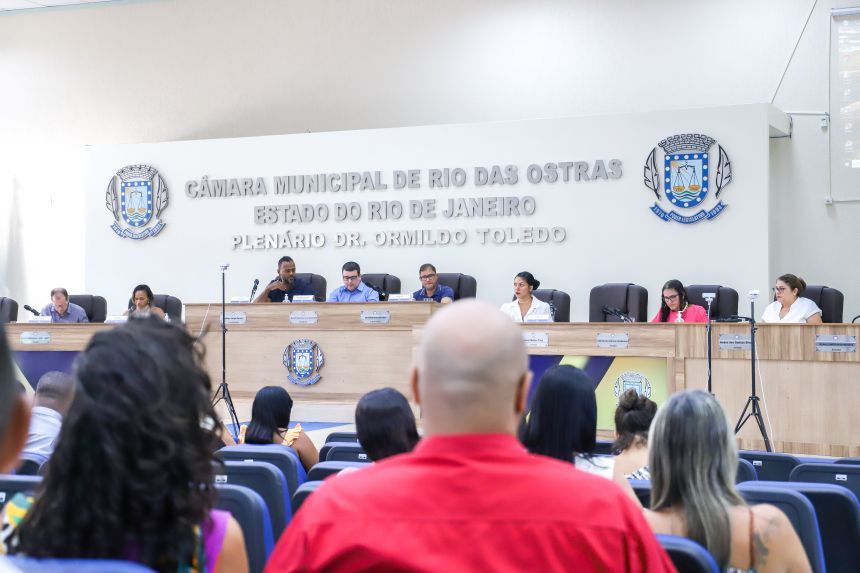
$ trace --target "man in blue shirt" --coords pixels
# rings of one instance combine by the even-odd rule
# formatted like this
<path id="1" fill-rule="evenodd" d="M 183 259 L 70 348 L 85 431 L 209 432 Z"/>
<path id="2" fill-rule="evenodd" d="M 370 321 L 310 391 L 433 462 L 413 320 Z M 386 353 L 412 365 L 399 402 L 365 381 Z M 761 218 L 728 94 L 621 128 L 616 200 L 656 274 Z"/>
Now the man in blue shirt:
<path id="1" fill-rule="evenodd" d="M 361 279 L 361 274 L 359 264 L 351 261 L 344 264 L 342 268 L 342 277 L 344 285 L 333 290 L 329 295 L 327 302 L 379 302 L 379 295 L 377 291 L 364 284 Z"/>
<path id="2" fill-rule="evenodd" d="M 41 311 L 41 315 L 46 316 L 51 316 L 51 323 L 88 323 L 89 320 L 83 308 L 69 301 L 68 291 L 65 288 L 59 287 L 51 290 L 51 297 L 52 303 L 45 306 Z"/>
<path id="3" fill-rule="evenodd" d="M 413 293 L 413 299 L 417 301 L 432 300 L 441 303 L 449 303 L 453 301 L 454 297 L 453 289 L 445 285 L 438 284 L 438 275 L 434 265 L 427 263 L 420 267 L 419 272 L 419 278 L 423 287 Z"/>
<path id="4" fill-rule="evenodd" d="M 270 282 L 253 302 L 256 303 L 264 303 L 268 302 L 281 303 L 286 299 L 291 301 L 295 295 L 312 295 L 314 294 L 311 284 L 306 281 L 296 279 L 296 266 L 294 260 L 288 256 L 283 256 L 278 260 L 277 274 L 278 276 Z"/>

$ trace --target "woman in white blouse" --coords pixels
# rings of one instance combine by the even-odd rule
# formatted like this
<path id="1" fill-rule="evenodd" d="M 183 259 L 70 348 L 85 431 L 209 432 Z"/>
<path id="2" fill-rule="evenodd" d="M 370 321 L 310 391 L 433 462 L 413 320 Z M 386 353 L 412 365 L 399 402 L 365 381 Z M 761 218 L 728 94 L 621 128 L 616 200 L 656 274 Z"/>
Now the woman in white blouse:
<path id="1" fill-rule="evenodd" d="M 774 291 L 776 300 L 765 308 L 761 318 L 761 322 L 774 323 L 797 323 L 818 324 L 822 323 L 821 309 L 811 300 L 801 296 L 806 288 L 806 284 L 804 280 L 792 274 L 786 274 L 778 277 Z"/>
<path id="2" fill-rule="evenodd" d="M 543 321 L 552 321 L 551 310 L 549 304 L 540 300 L 531 293 L 539 287 L 540 283 L 530 272 L 524 271 L 517 274 L 514 280 L 514 288 L 515 300 L 501 305 L 501 311 L 508 315 L 516 322 Z"/>

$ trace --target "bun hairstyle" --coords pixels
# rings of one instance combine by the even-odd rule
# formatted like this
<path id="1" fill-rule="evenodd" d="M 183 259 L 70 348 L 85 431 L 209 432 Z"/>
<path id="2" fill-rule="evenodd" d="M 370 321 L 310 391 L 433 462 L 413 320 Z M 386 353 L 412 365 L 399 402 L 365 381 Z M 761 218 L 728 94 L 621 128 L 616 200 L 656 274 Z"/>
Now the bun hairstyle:
<path id="1" fill-rule="evenodd" d="M 777 280 L 782 282 L 789 286 L 790 289 L 799 291 L 797 293 L 798 297 L 802 296 L 806 288 L 806 282 L 801 278 L 793 274 L 785 274 L 777 278 Z"/>
<path id="2" fill-rule="evenodd" d="M 649 430 L 653 419 L 657 411 L 657 406 L 655 402 L 640 394 L 635 389 L 630 388 L 621 395 L 614 417 L 616 432 L 618 436 L 612 447 L 613 452 L 620 453 L 634 444 L 637 438 L 647 444 Z"/>
<path id="3" fill-rule="evenodd" d="M 524 271 L 517 274 L 515 278 L 522 278 L 533 290 L 537 290 L 539 288 L 540 282 L 535 278 L 533 274 L 527 271 Z"/>

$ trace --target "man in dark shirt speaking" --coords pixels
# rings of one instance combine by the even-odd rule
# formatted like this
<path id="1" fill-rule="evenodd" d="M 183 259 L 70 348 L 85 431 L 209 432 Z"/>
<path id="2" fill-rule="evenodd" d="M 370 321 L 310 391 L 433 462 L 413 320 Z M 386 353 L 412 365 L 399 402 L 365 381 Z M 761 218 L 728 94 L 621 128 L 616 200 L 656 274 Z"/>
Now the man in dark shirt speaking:
<path id="1" fill-rule="evenodd" d="M 253 302 L 256 303 L 265 303 L 270 302 L 277 303 L 281 303 L 287 300 L 292 301 L 293 297 L 297 295 L 314 295 L 310 282 L 296 279 L 296 266 L 294 260 L 288 256 L 283 256 L 278 260 L 277 274 L 278 276 L 270 282 Z"/>

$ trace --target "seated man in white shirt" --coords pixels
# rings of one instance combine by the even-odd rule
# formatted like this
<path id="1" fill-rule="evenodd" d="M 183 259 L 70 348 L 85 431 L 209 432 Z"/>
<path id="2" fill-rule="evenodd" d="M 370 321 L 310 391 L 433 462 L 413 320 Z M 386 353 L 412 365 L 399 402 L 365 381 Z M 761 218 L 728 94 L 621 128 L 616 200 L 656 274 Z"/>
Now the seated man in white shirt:
<path id="1" fill-rule="evenodd" d="M 27 440 L 22 450 L 21 455 L 39 462 L 43 463 L 49 459 L 54 450 L 54 446 L 59 435 L 63 418 L 68 411 L 74 396 L 74 378 L 69 374 L 57 371 L 50 371 L 43 375 L 38 382 L 33 401 L 33 405 Z"/>

